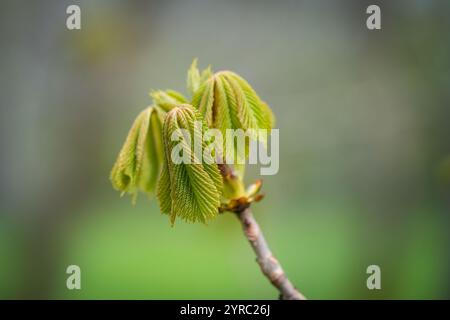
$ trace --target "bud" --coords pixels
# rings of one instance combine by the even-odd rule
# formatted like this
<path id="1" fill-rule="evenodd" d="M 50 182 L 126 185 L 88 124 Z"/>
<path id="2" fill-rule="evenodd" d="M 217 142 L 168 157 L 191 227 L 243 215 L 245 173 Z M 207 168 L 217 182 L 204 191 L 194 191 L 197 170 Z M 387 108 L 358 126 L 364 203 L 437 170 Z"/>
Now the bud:
<path id="1" fill-rule="evenodd" d="M 157 194 L 162 212 L 170 215 L 171 224 L 173 224 L 177 216 L 189 222 L 195 222 L 199 221 L 205 223 L 217 215 L 220 204 L 222 189 L 222 178 L 218 169 L 217 164 L 204 161 L 199 162 L 194 161 L 195 153 L 191 147 L 183 147 L 182 151 L 187 153 L 187 157 L 192 160 L 189 164 L 183 163 L 174 163 L 171 158 L 172 150 L 176 145 L 181 143 L 185 146 L 193 146 L 195 137 L 203 134 L 207 130 L 205 126 L 196 126 L 196 122 L 203 121 L 201 115 L 192 106 L 184 104 L 172 109 L 166 116 L 163 128 L 164 158 L 163 167 L 159 180 L 157 189 Z M 180 140 L 176 141 L 172 141 L 172 137 L 177 130 L 186 130 L 189 134 L 188 136 L 181 134 L 177 135 Z M 207 146 L 205 141 L 202 141 L 202 153 Z"/>
<path id="2" fill-rule="evenodd" d="M 133 201 L 135 201 L 138 191 L 150 193 L 154 190 L 160 171 L 163 161 L 162 128 L 162 112 L 156 108 L 151 106 L 144 110 L 138 115 L 131 128 L 110 174 L 110 179 L 114 188 L 125 193 L 129 193 L 133 195 Z"/>

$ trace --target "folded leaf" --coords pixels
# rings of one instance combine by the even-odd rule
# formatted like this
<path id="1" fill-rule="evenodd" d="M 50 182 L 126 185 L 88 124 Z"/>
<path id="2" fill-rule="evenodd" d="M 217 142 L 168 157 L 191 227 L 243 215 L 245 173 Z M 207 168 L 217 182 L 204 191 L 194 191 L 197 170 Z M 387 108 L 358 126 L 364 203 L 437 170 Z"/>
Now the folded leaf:
<path id="1" fill-rule="evenodd" d="M 148 107 L 138 115 L 131 128 L 111 172 L 110 179 L 114 188 L 125 193 L 129 193 L 133 195 L 133 201 L 136 199 L 138 191 L 150 193 L 154 190 L 163 162 L 162 127 L 162 120 L 163 116 L 159 110 L 153 107 Z"/>
<path id="2" fill-rule="evenodd" d="M 166 112 L 169 111 L 178 105 L 183 103 L 187 103 L 188 102 L 184 96 L 180 93 L 176 91 L 172 90 L 154 90 L 150 92 L 150 95 L 153 99 L 154 104 L 156 105 Z"/>
<path id="3" fill-rule="evenodd" d="M 187 82 L 187 86 L 188 90 L 192 96 L 197 90 L 198 90 L 202 83 L 204 83 L 212 74 L 211 67 L 209 66 L 200 73 L 200 72 L 197 67 L 197 63 L 198 59 L 194 59 L 189 70 L 188 69 Z"/>
<path id="4" fill-rule="evenodd" d="M 203 122 L 201 116 L 191 105 L 181 105 L 169 112 L 166 116 L 163 129 L 164 153 L 164 164 L 158 186 L 157 194 L 162 212 L 170 215 L 172 225 L 176 217 L 180 217 L 184 220 L 191 222 L 195 222 L 199 221 L 205 223 L 217 215 L 221 197 L 222 187 L 222 178 L 216 164 L 214 163 L 209 164 L 204 161 L 195 162 L 198 156 L 194 151 L 194 137 L 204 133 L 206 127 L 203 125 L 197 126 Z M 172 151 L 178 144 L 182 144 L 182 150 L 191 161 L 191 163 L 176 163 L 171 159 Z M 183 129 L 189 132 L 189 136 L 179 134 L 179 141 L 172 141 L 171 138 L 175 131 Z M 206 142 L 203 141 L 201 146 L 203 151 L 206 147 Z"/>
<path id="5" fill-rule="evenodd" d="M 201 113 L 207 124 L 210 128 L 216 128 L 220 130 L 224 138 L 224 145 L 225 155 L 232 153 L 237 156 L 237 162 L 242 164 L 236 166 L 241 170 L 243 161 L 248 155 L 248 148 L 249 144 L 248 139 L 261 140 L 264 144 L 267 142 L 265 136 L 259 136 L 256 131 L 249 130 L 250 135 L 246 139 L 245 150 L 237 150 L 237 142 L 231 140 L 228 145 L 233 145 L 232 151 L 227 148 L 226 133 L 226 129 L 241 129 L 245 131 L 248 129 L 266 129 L 268 133 L 275 123 L 275 118 L 270 108 L 266 103 L 262 101 L 250 85 L 245 80 L 235 73 L 230 71 L 221 71 L 216 73 L 203 83 L 195 93 L 192 100 L 192 104 Z"/>

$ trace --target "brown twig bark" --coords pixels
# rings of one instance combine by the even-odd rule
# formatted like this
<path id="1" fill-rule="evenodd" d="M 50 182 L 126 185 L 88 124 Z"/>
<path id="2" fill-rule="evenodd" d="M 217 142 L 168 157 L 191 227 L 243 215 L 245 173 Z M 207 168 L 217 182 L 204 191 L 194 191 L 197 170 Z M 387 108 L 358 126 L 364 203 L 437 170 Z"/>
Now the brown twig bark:
<path id="1" fill-rule="evenodd" d="M 256 255 L 256 260 L 260 267 L 263 273 L 280 292 L 280 299 L 285 300 L 304 300 L 306 299 L 294 286 L 289 280 L 277 259 L 273 255 L 266 241 L 258 224 L 254 218 L 249 206 L 240 211 L 236 212 L 236 214 L 242 225 L 244 233 L 251 245 Z"/>

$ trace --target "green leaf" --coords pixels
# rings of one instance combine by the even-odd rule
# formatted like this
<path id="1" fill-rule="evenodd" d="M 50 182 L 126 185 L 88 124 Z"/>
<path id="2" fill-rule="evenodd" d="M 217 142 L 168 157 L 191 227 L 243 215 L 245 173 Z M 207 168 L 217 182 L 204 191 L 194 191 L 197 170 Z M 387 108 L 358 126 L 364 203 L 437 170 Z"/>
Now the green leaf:
<path id="1" fill-rule="evenodd" d="M 200 73 L 197 67 L 197 63 L 198 59 L 196 58 L 195 58 L 192 63 L 188 71 L 187 80 L 187 85 L 188 91 L 192 94 L 194 94 L 199 87 L 200 81 Z"/>
<path id="2" fill-rule="evenodd" d="M 262 101 L 248 82 L 235 73 L 230 71 L 221 71 L 216 73 L 203 83 L 195 93 L 192 100 L 192 104 L 202 115 L 209 127 L 220 129 L 224 138 L 224 143 L 225 155 L 232 153 L 237 154 L 238 161 L 241 161 L 248 156 L 248 149 L 249 143 L 247 138 L 244 154 L 237 152 L 237 143 L 233 142 L 233 150 L 227 150 L 226 129 L 241 129 L 245 131 L 248 129 L 265 129 L 269 132 L 275 123 L 275 118 L 269 106 L 263 101 Z M 251 139 L 259 140 L 266 144 L 266 137 L 262 136 L 252 135 Z M 236 169 L 243 174 L 243 165 L 236 165 Z"/>
<path id="3" fill-rule="evenodd" d="M 195 58 L 192 63 L 188 71 L 187 80 L 187 86 L 189 93 L 190 93 L 192 97 L 200 87 L 206 80 L 210 78 L 212 74 L 211 67 L 212 66 L 209 66 L 200 73 L 199 69 L 197 67 L 198 58 Z"/>
<path id="4" fill-rule="evenodd" d="M 266 103 L 262 101 L 250 85 L 243 78 L 232 72 L 230 72 L 226 75 L 238 83 L 241 88 L 244 94 L 244 98 L 250 106 L 252 114 L 255 119 L 257 123 L 258 128 L 270 130 L 273 126 L 275 120 L 272 112 L 269 107 Z"/>
<path id="5" fill-rule="evenodd" d="M 213 118 L 213 114 L 212 110 L 214 101 L 214 86 L 215 82 L 214 79 L 210 79 L 203 84 L 196 92 L 193 98 L 193 105 L 197 107 L 197 111 L 198 109 L 202 115 L 204 120 L 210 128 L 212 126 Z"/>
<path id="6" fill-rule="evenodd" d="M 205 223 L 217 215 L 221 197 L 222 187 L 222 179 L 216 163 L 208 164 L 204 161 L 200 163 L 195 163 L 194 144 L 194 137 L 204 133 L 206 128 L 204 125 L 200 126 L 196 126 L 196 122 L 202 122 L 201 116 L 191 105 L 181 105 L 169 112 L 166 116 L 163 129 L 164 152 L 165 158 L 164 165 L 158 185 L 158 189 L 157 194 L 162 212 L 170 215 L 172 225 L 177 217 L 189 222 L 195 222 L 199 221 Z M 172 161 L 171 156 L 173 148 L 180 143 L 183 145 L 182 151 L 187 153 L 188 158 L 193 162 L 189 164 L 182 163 L 177 164 Z M 188 137 L 181 135 L 180 141 L 172 141 L 171 138 L 175 131 L 182 129 L 186 129 L 189 133 Z M 202 153 L 206 147 L 206 143 L 202 141 Z"/>
<path id="7" fill-rule="evenodd" d="M 149 193 L 153 192 L 160 172 L 163 161 L 162 128 L 162 115 L 160 111 L 154 107 L 148 107 L 137 116 L 120 151 L 117 159 L 111 171 L 110 178 L 113 187 L 117 190 L 122 191 L 122 194 L 129 193 L 133 195 L 133 201 L 135 201 L 138 191 Z"/>
<path id="8" fill-rule="evenodd" d="M 200 85 L 206 81 L 211 77 L 213 73 L 212 72 L 211 65 L 208 66 L 208 67 L 201 72 L 200 79 Z"/>
<path id="9" fill-rule="evenodd" d="M 154 104 L 156 105 L 165 111 L 169 111 L 175 107 L 180 104 L 187 103 L 187 99 L 180 93 L 176 91 L 172 90 L 152 90 L 149 94 L 153 99 Z"/>
<path id="10" fill-rule="evenodd" d="M 160 209 L 163 213 L 170 214 L 172 211 L 171 188 L 171 183 L 169 171 L 169 167 L 164 159 L 164 162 L 161 173 L 158 183 L 157 188 L 157 197 L 159 201 Z M 175 215 L 171 219 L 171 223 L 173 224 L 175 220 Z"/>

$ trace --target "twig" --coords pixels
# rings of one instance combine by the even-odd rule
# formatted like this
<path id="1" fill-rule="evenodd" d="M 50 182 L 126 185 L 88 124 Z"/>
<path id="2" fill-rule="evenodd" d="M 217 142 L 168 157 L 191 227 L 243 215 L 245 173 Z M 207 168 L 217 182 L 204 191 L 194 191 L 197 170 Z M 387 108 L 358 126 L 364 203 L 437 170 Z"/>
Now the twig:
<path id="1" fill-rule="evenodd" d="M 244 233 L 251 245 L 257 257 L 256 260 L 260 267 L 263 273 L 280 292 L 280 299 L 285 300 L 304 300 L 306 299 L 294 286 L 289 280 L 277 259 L 273 255 L 266 241 L 258 224 L 254 218 L 249 206 L 241 211 L 236 213 L 242 225 Z"/>
<path id="2" fill-rule="evenodd" d="M 230 211 L 235 213 L 240 221 L 245 235 L 250 243 L 256 255 L 256 260 L 260 267 L 263 273 L 280 292 L 280 299 L 285 300 L 307 300 L 294 286 L 289 280 L 277 259 L 273 255 L 266 241 L 258 224 L 254 218 L 250 208 L 251 202 L 247 196 L 241 196 L 232 200 L 219 210 L 221 212 Z M 219 164 L 219 168 L 225 184 L 231 189 L 235 189 L 239 191 L 243 190 L 242 181 L 235 173 L 232 167 L 226 164 Z M 259 198 L 263 195 L 256 195 L 254 199 Z M 259 189 L 261 183 L 259 181 Z"/>

